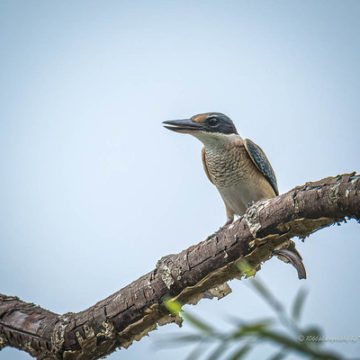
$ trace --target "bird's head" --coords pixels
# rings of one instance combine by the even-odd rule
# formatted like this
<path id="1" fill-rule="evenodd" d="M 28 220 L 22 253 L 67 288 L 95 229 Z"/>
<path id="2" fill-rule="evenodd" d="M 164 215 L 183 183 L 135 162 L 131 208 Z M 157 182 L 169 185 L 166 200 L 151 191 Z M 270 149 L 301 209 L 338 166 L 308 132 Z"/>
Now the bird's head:
<path id="1" fill-rule="evenodd" d="M 215 112 L 208 113 L 205 113 L 192 116 L 190 119 L 176 120 L 164 121 L 163 123 L 165 128 L 176 132 L 190 134 L 196 137 L 205 144 L 209 142 L 215 142 L 226 139 L 230 135 L 238 135 L 236 128 L 231 119 L 227 116 L 221 113 Z"/>

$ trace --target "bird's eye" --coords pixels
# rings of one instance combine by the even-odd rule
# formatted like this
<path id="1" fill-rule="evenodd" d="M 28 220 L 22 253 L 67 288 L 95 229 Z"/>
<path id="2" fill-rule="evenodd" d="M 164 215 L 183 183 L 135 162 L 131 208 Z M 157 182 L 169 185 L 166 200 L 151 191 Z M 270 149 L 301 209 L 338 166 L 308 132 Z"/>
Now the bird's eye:
<path id="1" fill-rule="evenodd" d="M 216 126 L 219 122 L 219 120 L 217 118 L 213 117 L 207 119 L 207 123 L 211 126 Z"/>

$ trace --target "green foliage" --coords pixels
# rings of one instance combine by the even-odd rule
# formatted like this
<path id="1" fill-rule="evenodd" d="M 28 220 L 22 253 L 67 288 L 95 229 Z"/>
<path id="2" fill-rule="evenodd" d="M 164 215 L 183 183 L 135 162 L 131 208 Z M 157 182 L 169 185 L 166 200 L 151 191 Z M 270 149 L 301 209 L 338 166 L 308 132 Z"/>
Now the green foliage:
<path id="1" fill-rule="evenodd" d="M 238 267 L 241 273 L 245 275 L 245 278 L 249 278 L 250 277 L 255 276 L 256 272 L 256 271 L 248 262 L 243 260 L 239 260 L 237 263 L 237 267 Z"/>
<path id="2" fill-rule="evenodd" d="M 225 332 L 212 326 L 206 321 L 182 309 L 182 305 L 176 301 L 166 300 L 165 305 L 173 315 L 181 316 L 196 329 L 194 333 L 181 336 L 177 336 L 172 339 L 167 338 L 165 342 L 180 345 L 196 344 L 194 350 L 188 355 L 187 360 L 201 359 L 208 360 L 233 360 L 244 359 L 255 348 L 265 343 L 273 344 L 276 350 L 274 354 L 269 354 L 268 360 L 281 360 L 295 354 L 299 355 L 305 359 L 344 360 L 344 357 L 329 351 L 323 348 L 321 341 L 306 341 L 310 338 L 318 339 L 323 335 L 319 327 L 301 327 L 299 323 L 307 294 L 304 290 L 300 289 L 293 302 L 289 315 L 284 307 L 261 281 L 257 279 L 251 279 L 252 288 L 270 305 L 276 315 L 269 319 L 263 319 L 252 322 L 248 322 L 232 318 L 235 328 L 229 332 Z M 239 264 L 240 271 L 247 277 L 255 275 L 255 270 L 243 262 Z"/>
<path id="3" fill-rule="evenodd" d="M 174 300 L 168 299 L 167 298 L 164 302 L 164 304 L 168 310 L 169 310 L 171 314 L 176 316 L 180 316 L 180 312 L 182 311 L 182 304 L 179 302 Z"/>
<path id="4" fill-rule="evenodd" d="M 300 320 L 301 315 L 307 294 L 307 292 L 303 289 L 301 288 L 295 298 L 292 308 L 292 318 L 296 321 Z"/>
<path id="5" fill-rule="evenodd" d="M 211 326 L 210 326 L 203 321 L 199 319 L 195 316 L 189 313 L 185 313 L 182 309 L 182 304 L 181 306 L 180 302 L 169 299 L 164 300 L 164 304 L 166 307 L 173 315 L 182 317 L 192 324 L 193 327 L 197 328 L 197 329 L 205 334 L 211 335 L 215 332 L 214 331 Z"/>

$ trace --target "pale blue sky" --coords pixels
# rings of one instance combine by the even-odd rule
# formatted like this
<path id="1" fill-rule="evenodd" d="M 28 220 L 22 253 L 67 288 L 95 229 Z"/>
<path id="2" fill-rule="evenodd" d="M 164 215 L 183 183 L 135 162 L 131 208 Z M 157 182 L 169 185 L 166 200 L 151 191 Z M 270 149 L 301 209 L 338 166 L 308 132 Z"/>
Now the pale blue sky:
<path id="1" fill-rule="evenodd" d="M 82 310 L 153 269 L 159 257 L 177 252 L 203 239 L 225 222 L 222 200 L 203 172 L 200 157 L 200 143 L 195 139 L 166 131 L 160 126 L 163 120 L 187 117 L 199 112 L 214 111 L 224 112 L 234 120 L 240 134 L 257 142 L 267 153 L 277 174 L 280 193 L 304 182 L 359 169 L 360 1 L 70 1 L 0 0 L 0 7 L 0 247 L 0 292 L 22 298 L 59 313 Z M 283 302 L 288 303 L 301 285 L 310 290 L 304 322 L 322 324 L 330 337 L 360 336 L 358 301 L 358 267 L 360 227 L 352 223 L 320 231 L 300 246 L 308 272 L 308 280 L 299 282 L 292 268 L 274 259 L 265 264 L 260 276 Z M 269 309 L 248 287 L 245 281 L 232 281 L 233 293 L 219 302 L 205 300 L 191 310 L 225 327 L 224 319 L 231 313 L 249 319 L 269 314 Z M 180 331 L 170 324 L 127 349 L 113 354 L 108 359 L 184 359 L 184 351 L 176 349 L 155 351 L 153 345 L 159 335 Z M 0 360 L 29 359 L 25 353 L 8 348 L 0 352 Z M 360 341 L 355 344 L 330 345 L 350 356 L 360 353 Z M 262 349 L 250 359 L 266 358 L 268 349 Z"/>

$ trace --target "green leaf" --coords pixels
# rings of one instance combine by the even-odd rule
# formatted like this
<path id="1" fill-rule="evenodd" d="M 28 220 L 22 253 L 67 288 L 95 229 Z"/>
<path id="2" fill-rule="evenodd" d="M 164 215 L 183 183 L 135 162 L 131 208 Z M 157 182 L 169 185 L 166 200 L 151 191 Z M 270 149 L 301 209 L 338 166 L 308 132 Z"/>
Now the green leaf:
<path id="1" fill-rule="evenodd" d="M 330 360 L 342 360 L 337 355 L 327 352 L 322 352 L 309 345 L 305 342 L 296 341 L 292 338 L 278 332 L 267 331 L 263 331 L 259 337 L 270 340 L 279 346 L 280 345 L 284 346 L 285 348 L 290 349 L 296 352 L 311 356 L 317 359 Z"/>
<path id="2" fill-rule="evenodd" d="M 320 340 L 321 336 L 322 338 L 322 333 L 321 329 L 315 326 L 311 326 L 303 330 L 301 335 L 300 335 L 302 342 L 304 342 L 309 346 L 319 346 L 323 344 Z"/>
<path id="3" fill-rule="evenodd" d="M 266 319 L 261 321 L 245 324 L 241 325 L 232 335 L 231 338 L 239 338 L 245 336 L 253 335 L 257 335 L 260 332 L 266 329 L 270 326 L 272 325 L 273 321 L 271 320 Z"/>
<path id="4" fill-rule="evenodd" d="M 276 353 L 267 360 L 281 360 L 285 358 L 288 355 L 284 353 L 282 349 L 282 351 Z"/>
<path id="5" fill-rule="evenodd" d="M 231 354 L 230 355 L 227 360 L 239 360 L 241 359 L 252 349 L 250 345 L 248 344 L 245 345 L 239 348 L 234 352 Z"/>
<path id="6" fill-rule="evenodd" d="M 228 346 L 228 343 L 224 342 L 222 342 L 210 355 L 207 359 L 208 360 L 216 360 L 222 355 L 223 355 L 226 350 Z"/>
<path id="7" fill-rule="evenodd" d="M 283 311 L 283 307 L 265 286 L 259 280 L 253 279 L 251 283 L 256 291 L 268 302 L 271 307 L 273 307 L 276 312 L 281 312 Z"/>
<path id="8" fill-rule="evenodd" d="M 179 316 L 179 315 L 182 310 L 182 304 L 179 302 L 175 300 L 167 299 L 165 299 L 164 302 L 165 307 L 172 313 L 170 314 L 176 315 L 174 316 Z"/>
<path id="9" fill-rule="evenodd" d="M 296 296 L 293 304 L 291 313 L 294 320 L 297 321 L 299 320 L 303 309 L 305 300 L 307 295 L 307 291 L 303 288 L 302 289 L 301 287 Z"/>
<path id="10" fill-rule="evenodd" d="M 301 343 L 289 337 L 278 332 L 268 331 L 262 333 L 259 337 L 270 340 L 273 342 L 278 346 L 283 346 L 294 351 L 313 356 L 316 354 L 313 350 L 308 347 L 306 343 Z"/>
<path id="11" fill-rule="evenodd" d="M 190 352 L 186 358 L 186 360 L 199 360 L 199 359 L 204 352 L 204 344 L 202 343 L 200 343 L 195 349 Z"/>
<path id="12" fill-rule="evenodd" d="M 246 321 L 243 319 L 233 316 L 229 317 L 228 317 L 227 321 L 237 327 L 248 326 L 246 325 L 257 323 L 255 324 L 261 323 L 270 325 L 274 324 L 275 321 L 274 318 L 267 317 L 258 319 L 256 322 L 252 322 L 250 323 Z"/>
<path id="13" fill-rule="evenodd" d="M 306 336 L 310 336 L 319 338 L 322 336 L 322 332 L 321 329 L 315 326 L 309 326 L 311 327 L 307 327 L 302 333 L 302 335 L 306 337 Z"/>
<path id="14" fill-rule="evenodd" d="M 242 259 L 236 263 L 237 266 L 241 272 L 241 273 L 245 275 L 245 278 L 248 278 L 256 275 L 256 271 L 246 260 Z"/>
<path id="15" fill-rule="evenodd" d="M 212 336 L 216 335 L 216 334 L 213 328 L 205 322 L 194 316 L 186 312 L 184 312 L 183 315 L 186 320 L 189 321 L 190 324 L 204 333 L 208 335 L 212 335 Z"/>
<path id="16" fill-rule="evenodd" d="M 175 336 L 177 335 L 172 336 L 168 336 L 161 339 L 161 342 L 164 343 L 175 345 L 179 345 L 179 346 L 191 343 L 196 343 L 200 341 L 205 342 L 209 341 L 208 342 L 212 341 L 211 339 L 207 339 L 204 335 L 194 334 L 187 334 L 189 335 Z"/>

